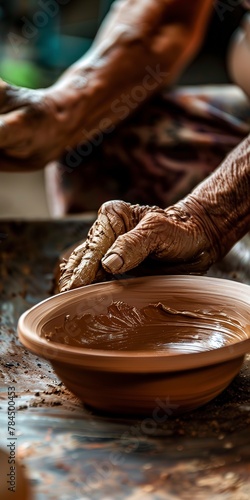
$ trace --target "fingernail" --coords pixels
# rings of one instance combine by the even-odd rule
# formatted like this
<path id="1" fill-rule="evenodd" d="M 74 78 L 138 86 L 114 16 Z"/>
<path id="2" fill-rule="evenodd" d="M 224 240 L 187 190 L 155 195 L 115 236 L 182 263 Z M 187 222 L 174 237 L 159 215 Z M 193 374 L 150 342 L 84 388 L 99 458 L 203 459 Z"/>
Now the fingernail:
<path id="1" fill-rule="evenodd" d="M 105 269 L 112 272 L 118 272 L 123 265 L 124 263 L 122 258 L 118 255 L 114 253 L 106 257 L 102 260 L 102 263 Z"/>

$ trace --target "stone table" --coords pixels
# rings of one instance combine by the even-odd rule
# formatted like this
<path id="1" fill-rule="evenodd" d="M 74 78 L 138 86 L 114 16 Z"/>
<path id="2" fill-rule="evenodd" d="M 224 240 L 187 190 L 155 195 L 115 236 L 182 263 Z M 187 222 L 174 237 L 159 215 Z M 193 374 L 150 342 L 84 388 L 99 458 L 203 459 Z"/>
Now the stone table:
<path id="1" fill-rule="evenodd" d="M 152 418 L 126 419 L 96 414 L 83 406 L 63 385 L 53 372 L 50 364 L 26 351 L 17 340 L 16 324 L 21 313 L 53 293 L 54 270 L 60 254 L 69 246 L 85 237 L 92 221 L 85 218 L 74 220 L 21 222 L 7 221 L 1 223 L 0 232 L 1 247 L 0 290 L 0 446 L 6 449 L 8 444 L 8 402 L 11 388 L 15 395 L 15 458 L 23 464 L 32 487 L 34 500 L 162 500 L 189 500 L 193 499 L 248 500 L 250 496 L 250 358 L 246 358 L 240 373 L 223 393 L 207 405 L 189 413 L 176 417 L 172 415 L 170 403 L 167 418 L 163 424 L 156 423 Z M 244 239 L 240 241 L 222 262 L 211 269 L 209 275 L 239 281 L 250 284 L 250 238 L 248 234 Z"/>

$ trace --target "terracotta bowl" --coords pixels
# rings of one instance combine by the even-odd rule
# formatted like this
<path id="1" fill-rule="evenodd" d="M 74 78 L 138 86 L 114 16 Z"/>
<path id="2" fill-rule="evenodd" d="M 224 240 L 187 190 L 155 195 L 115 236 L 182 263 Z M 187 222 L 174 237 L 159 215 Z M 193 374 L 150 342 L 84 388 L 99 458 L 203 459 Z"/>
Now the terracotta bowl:
<path id="1" fill-rule="evenodd" d="M 241 283 L 215 278 L 188 276 L 156 276 L 115 281 L 90 285 L 54 296 L 31 308 L 20 317 L 18 325 L 19 337 L 24 346 L 36 354 L 50 361 L 55 371 L 68 388 L 86 404 L 98 410 L 120 414 L 147 415 L 157 415 L 168 407 L 171 413 L 188 411 L 206 403 L 225 389 L 239 371 L 245 355 L 250 349 L 250 287 Z"/>

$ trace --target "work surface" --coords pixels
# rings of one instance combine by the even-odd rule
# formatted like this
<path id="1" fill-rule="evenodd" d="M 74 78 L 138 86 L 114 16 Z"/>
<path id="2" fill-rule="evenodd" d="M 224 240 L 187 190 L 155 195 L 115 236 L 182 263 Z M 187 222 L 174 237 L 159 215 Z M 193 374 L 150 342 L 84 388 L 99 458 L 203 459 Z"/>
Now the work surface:
<path id="1" fill-rule="evenodd" d="M 247 357 L 240 373 L 226 390 L 212 402 L 191 413 L 176 417 L 171 416 L 171 402 L 166 400 L 164 423 L 155 422 L 153 416 L 143 419 L 127 420 L 98 415 L 83 407 L 79 401 L 69 393 L 57 378 L 49 364 L 26 351 L 17 340 L 16 326 L 20 313 L 52 294 L 53 274 L 59 254 L 68 246 L 85 237 L 91 221 L 77 221 L 3 222 L 0 229 L 1 246 L 0 291 L 1 320 L 0 341 L 1 362 L 0 369 L 0 446 L 7 447 L 9 437 L 7 431 L 8 387 L 13 388 L 16 396 L 15 401 L 16 415 L 15 422 L 16 456 L 24 463 L 33 488 L 35 500 L 102 500 L 221 499 L 248 500 L 250 496 L 250 361 Z M 210 275 L 236 280 L 250 284 L 250 238 L 248 234 L 224 260 L 210 271 Z"/>

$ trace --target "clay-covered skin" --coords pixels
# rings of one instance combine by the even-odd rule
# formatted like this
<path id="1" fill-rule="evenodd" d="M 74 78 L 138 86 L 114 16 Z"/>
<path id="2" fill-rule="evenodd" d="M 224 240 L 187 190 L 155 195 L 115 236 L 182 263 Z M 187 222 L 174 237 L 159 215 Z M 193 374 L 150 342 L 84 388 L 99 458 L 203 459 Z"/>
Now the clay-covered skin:
<path id="1" fill-rule="evenodd" d="M 172 261 L 174 267 L 181 271 L 185 262 L 185 269 L 194 272 L 207 269 L 215 259 L 210 237 L 204 233 L 203 228 L 199 221 L 188 212 L 177 206 L 165 210 L 155 207 L 134 205 L 116 200 L 102 205 L 99 211 L 97 220 L 92 227 L 85 242 L 76 248 L 67 261 L 61 264 L 61 274 L 59 282 L 59 291 L 64 291 L 91 283 L 95 280 L 101 264 L 107 272 L 122 273 L 134 268 L 149 255 L 154 258 Z"/>
<path id="2" fill-rule="evenodd" d="M 112 274 L 123 273 L 134 268 L 148 256 L 170 264 L 172 272 L 181 273 L 204 273 L 215 262 L 224 256 L 231 248 L 250 228 L 250 135 L 226 158 L 222 164 L 209 178 L 204 181 L 188 196 L 175 205 L 164 210 L 156 207 L 133 205 L 120 201 L 108 202 L 101 206 L 97 219 L 90 230 L 86 241 L 75 249 L 67 261 L 61 264 L 61 275 L 59 281 L 59 290 L 64 291 L 93 282 L 101 267 Z"/>
<path id="3" fill-rule="evenodd" d="M 30 170 L 44 167 L 47 163 L 56 160 L 70 148 L 79 146 L 100 131 L 111 132 L 115 125 L 132 113 L 139 103 L 132 99 L 134 89 L 139 85 L 144 91 L 144 100 L 149 98 L 166 84 L 172 83 L 194 55 L 201 43 L 213 4 L 212 0 L 194 0 L 190 3 L 183 0 L 120 0 L 115 3 L 99 31 L 93 44 L 87 54 L 65 72 L 54 85 L 45 89 L 30 89 L 16 87 L 0 80 L 0 141 L 1 159 L 0 170 Z"/>
<path id="4" fill-rule="evenodd" d="M 58 326 L 54 326 L 54 321 L 46 323 L 42 329 L 42 335 L 50 342 L 62 343 L 67 345 L 91 349 L 137 351 L 148 351 L 176 353 L 192 353 L 215 349 L 231 344 L 248 337 L 245 331 L 245 323 L 235 319 L 229 318 L 223 309 L 212 308 L 204 310 L 200 309 L 193 311 L 175 309 L 161 303 L 153 303 L 141 308 L 129 305 L 122 301 L 113 301 L 105 313 L 94 315 L 87 313 L 79 316 L 67 315 L 60 318 Z M 74 328 L 74 335 L 72 335 L 72 324 Z"/>

